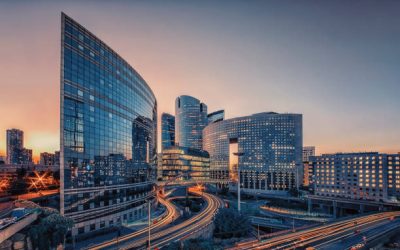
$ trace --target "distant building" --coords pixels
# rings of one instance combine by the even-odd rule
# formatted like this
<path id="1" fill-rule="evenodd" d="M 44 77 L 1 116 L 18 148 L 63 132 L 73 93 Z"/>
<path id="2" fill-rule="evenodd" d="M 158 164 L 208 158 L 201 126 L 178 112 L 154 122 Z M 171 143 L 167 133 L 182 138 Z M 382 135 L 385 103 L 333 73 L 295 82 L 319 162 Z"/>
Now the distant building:
<path id="1" fill-rule="evenodd" d="M 20 155 L 18 164 L 33 164 L 33 154 L 31 149 L 28 149 L 24 148 L 20 151 Z"/>
<path id="2" fill-rule="evenodd" d="M 241 174 L 241 182 L 245 190 L 260 192 L 279 193 L 284 193 L 293 188 L 298 188 L 302 181 L 303 176 L 302 157 L 302 114 L 280 114 L 272 112 L 266 112 L 243 117 L 233 118 L 209 124 L 203 131 L 203 149 L 210 153 L 210 162 L 211 178 L 237 181 L 238 178 L 237 173 L 239 167 Z M 241 157 L 234 154 L 239 152 L 243 154 Z"/>
<path id="3" fill-rule="evenodd" d="M 204 128 L 208 123 L 207 116 L 207 106 L 195 98 L 190 96 L 182 95 L 177 98 L 175 102 L 175 144 L 179 146 L 193 148 L 202 150 L 202 132 Z"/>
<path id="4" fill-rule="evenodd" d="M 14 129 L 10 129 L 6 131 L 6 136 L 7 144 L 6 142 L 7 157 L 7 161 L 6 159 L 7 164 L 19 164 L 20 159 L 21 155 L 20 155 L 22 150 L 24 146 L 24 135 L 22 130 Z"/>
<path id="5" fill-rule="evenodd" d="M 304 161 L 306 162 L 303 162 L 303 186 L 305 187 L 309 187 L 312 182 L 312 178 L 313 174 L 312 168 L 308 161 Z"/>
<path id="6" fill-rule="evenodd" d="M 162 180 L 187 180 L 191 179 L 196 180 L 204 180 L 209 179 L 210 163 L 209 155 L 206 151 L 184 147 L 174 146 L 163 150 L 162 157 L 161 169 L 160 169 Z"/>
<path id="7" fill-rule="evenodd" d="M 6 162 L 9 164 L 33 164 L 32 155 L 32 151 L 33 150 L 24 148 L 24 134 L 22 130 L 14 129 L 10 129 L 6 131 L 7 143 L 7 158 Z"/>
<path id="8" fill-rule="evenodd" d="M 55 159 L 54 157 L 55 165 L 60 166 L 60 151 L 55 151 L 54 155 Z"/>
<path id="9" fill-rule="evenodd" d="M 315 156 L 315 146 L 304 146 L 303 149 L 303 162 L 307 162 L 309 161 L 309 157 L 314 156 Z"/>
<path id="10" fill-rule="evenodd" d="M 170 147 L 175 145 L 175 117 L 172 115 L 167 113 L 163 113 L 161 116 L 161 128 L 162 150 L 163 150 Z"/>
<path id="11" fill-rule="evenodd" d="M 396 154 L 393 154 L 387 155 L 388 173 L 388 195 L 391 197 L 396 197 L 400 202 L 400 153 Z"/>
<path id="12" fill-rule="evenodd" d="M 224 110 L 219 110 L 214 112 L 213 112 L 207 115 L 208 123 L 208 124 L 224 120 L 225 116 L 225 114 Z"/>
<path id="13" fill-rule="evenodd" d="M 40 154 L 40 164 L 42 165 L 46 165 L 51 166 L 58 165 L 58 162 L 56 160 L 55 154 L 44 152 Z"/>
<path id="14" fill-rule="evenodd" d="M 373 152 L 371 153 L 348 153 L 326 154 L 320 156 L 310 157 L 310 163 L 314 167 L 315 184 L 315 195 L 361 200 L 382 201 L 388 201 L 389 196 L 398 196 L 400 188 L 399 177 L 399 155 L 390 155 Z"/>

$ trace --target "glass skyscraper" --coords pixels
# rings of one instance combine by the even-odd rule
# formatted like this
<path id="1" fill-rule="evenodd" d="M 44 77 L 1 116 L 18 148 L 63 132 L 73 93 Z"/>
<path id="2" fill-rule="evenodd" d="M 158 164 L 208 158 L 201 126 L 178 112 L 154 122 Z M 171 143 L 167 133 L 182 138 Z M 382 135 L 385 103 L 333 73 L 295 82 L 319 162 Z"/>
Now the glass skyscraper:
<path id="1" fill-rule="evenodd" d="M 139 74 L 123 59 L 107 45 L 86 29 L 66 15 L 62 13 L 61 52 L 61 165 L 61 213 L 75 220 L 75 226 L 72 231 L 73 236 L 96 231 L 112 226 L 135 220 L 145 215 L 145 199 L 150 197 L 155 175 L 153 168 L 156 164 L 157 106 L 156 99 L 151 89 Z"/>
<path id="2" fill-rule="evenodd" d="M 202 131 L 208 122 L 207 117 L 207 106 L 195 98 L 190 96 L 182 95 L 177 98 L 175 102 L 175 118 L 176 144 L 179 146 L 193 148 L 202 150 Z"/>
<path id="3" fill-rule="evenodd" d="M 172 115 L 167 113 L 163 113 L 161 117 L 161 129 L 162 151 L 165 149 L 175 145 L 175 117 Z"/>
<path id="4" fill-rule="evenodd" d="M 216 179 L 237 181 L 238 177 L 238 167 L 241 173 L 241 182 L 244 189 L 249 191 L 279 193 L 283 193 L 293 188 L 297 188 L 302 180 L 302 114 L 281 114 L 270 112 L 266 112 L 248 116 L 224 120 L 209 124 L 203 131 L 203 149 L 209 152 L 210 156 L 210 164 L 211 178 Z M 242 157 L 235 155 L 235 153 L 243 153 Z"/>

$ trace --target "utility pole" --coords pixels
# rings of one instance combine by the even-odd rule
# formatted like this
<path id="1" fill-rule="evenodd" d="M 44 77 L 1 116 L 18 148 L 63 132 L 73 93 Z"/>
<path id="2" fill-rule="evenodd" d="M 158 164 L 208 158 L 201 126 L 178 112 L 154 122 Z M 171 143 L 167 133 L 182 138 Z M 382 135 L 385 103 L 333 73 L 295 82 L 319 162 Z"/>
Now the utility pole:
<path id="1" fill-rule="evenodd" d="M 241 204 L 240 199 L 240 188 L 241 184 L 240 171 L 239 162 L 240 156 L 242 156 L 245 154 L 242 152 L 237 152 L 233 153 L 233 154 L 238 157 L 238 162 L 237 166 L 238 170 L 238 212 L 240 213 L 241 209 L 240 202 Z"/>
<path id="2" fill-rule="evenodd" d="M 294 222 L 294 218 L 292 218 L 292 232 L 295 232 Z"/>
<path id="3" fill-rule="evenodd" d="M 149 199 L 148 202 L 148 249 L 151 250 L 151 203 Z"/>

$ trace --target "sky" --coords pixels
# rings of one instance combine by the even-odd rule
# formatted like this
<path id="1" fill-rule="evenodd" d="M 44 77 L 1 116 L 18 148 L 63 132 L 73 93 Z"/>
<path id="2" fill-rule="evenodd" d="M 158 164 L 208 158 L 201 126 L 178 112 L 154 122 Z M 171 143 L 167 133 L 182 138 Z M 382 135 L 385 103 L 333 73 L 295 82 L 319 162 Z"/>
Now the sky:
<path id="1" fill-rule="evenodd" d="M 60 39 L 60 16 L 62 11 L 80 23 L 110 46 L 138 71 L 151 87 L 157 98 L 159 116 L 163 112 L 174 113 L 174 101 L 177 96 L 184 94 L 195 96 L 207 105 L 210 112 L 219 109 L 225 109 L 227 119 L 267 111 L 303 114 L 303 145 L 315 145 L 318 153 L 373 151 L 393 153 L 400 151 L 400 97 L 400 1 L 394 1 L 233 1 L 51 1 L 11 1 L 1 0 L 0 7 L 0 156 L 5 154 L 5 137 L 7 128 L 18 128 L 25 131 L 25 147 L 32 148 L 35 156 L 44 151 L 59 150 Z"/>

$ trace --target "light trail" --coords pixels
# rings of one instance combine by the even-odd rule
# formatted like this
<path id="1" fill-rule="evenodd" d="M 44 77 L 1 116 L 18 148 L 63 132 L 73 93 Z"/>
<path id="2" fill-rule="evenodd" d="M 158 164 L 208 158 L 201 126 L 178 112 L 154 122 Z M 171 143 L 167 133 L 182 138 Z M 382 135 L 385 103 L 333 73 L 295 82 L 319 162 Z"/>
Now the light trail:
<path id="1" fill-rule="evenodd" d="M 150 230 L 154 230 L 158 228 L 162 227 L 172 222 L 173 220 L 178 218 L 179 214 L 176 207 L 170 202 L 164 199 L 160 198 L 159 197 L 159 202 L 164 205 L 167 209 L 165 213 L 158 218 L 163 217 L 154 224 L 150 226 Z M 94 246 L 89 247 L 88 249 L 95 250 L 102 249 L 116 245 L 130 240 L 135 238 L 146 237 L 147 234 L 149 229 L 148 226 L 147 227 L 127 235 L 122 236 L 118 238 L 113 239 L 109 241 L 104 242 Z"/>
<path id="2" fill-rule="evenodd" d="M 289 250 L 309 244 L 332 238 L 357 228 L 370 225 L 376 223 L 399 216 L 400 216 L 400 212 L 386 212 L 384 213 L 375 214 L 333 223 L 294 233 L 274 238 L 260 242 L 243 242 L 230 249 L 273 249 L 277 250 L 282 249 L 287 249 Z"/>
<path id="3" fill-rule="evenodd" d="M 198 214 L 179 224 L 155 233 L 151 235 L 151 248 L 160 248 L 174 241 L 181 240 L 186 238 L 209 225 L 213 222 L 214 216 L 217 212 L 219 208 L 223 207 L 223 201 L 217 197 L 213 195 L 199 191 L 195 190 L 191 190 L 191 193 L 202 196 L 207 204 L 205 208 Z M 121 249 L 134 249 L 141 248 L 146 243 L 146 239 L 144 238 L 123 246 L 122 245 Z"/>

